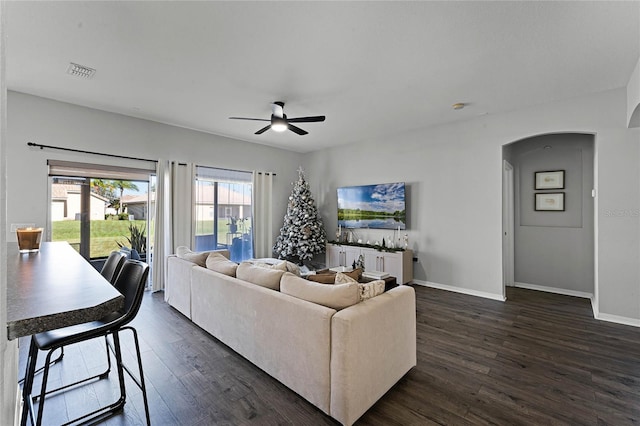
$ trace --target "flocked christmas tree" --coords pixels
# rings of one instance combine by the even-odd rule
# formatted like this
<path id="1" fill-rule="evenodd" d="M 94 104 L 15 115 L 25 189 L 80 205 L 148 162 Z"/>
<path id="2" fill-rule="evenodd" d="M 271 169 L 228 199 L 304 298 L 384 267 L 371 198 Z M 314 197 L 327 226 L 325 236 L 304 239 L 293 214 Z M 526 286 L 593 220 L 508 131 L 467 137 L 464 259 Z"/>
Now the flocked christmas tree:
<path id="1" fill-rule="evenodd" d="M 274 251 L 279 258 L 293 260 L 301 264 L 306 260 L 312 259 L 314 255 L 324 252 L 326 240 L 325 230 L 317 209 L 308 184 L 305 179 L 303 169 L 298 169 L 299 176 L 297 181 L 292 183 L 293 189 L 289 198 L 287 210 L 284 219 L 284 223 L 274 247 Z"/>

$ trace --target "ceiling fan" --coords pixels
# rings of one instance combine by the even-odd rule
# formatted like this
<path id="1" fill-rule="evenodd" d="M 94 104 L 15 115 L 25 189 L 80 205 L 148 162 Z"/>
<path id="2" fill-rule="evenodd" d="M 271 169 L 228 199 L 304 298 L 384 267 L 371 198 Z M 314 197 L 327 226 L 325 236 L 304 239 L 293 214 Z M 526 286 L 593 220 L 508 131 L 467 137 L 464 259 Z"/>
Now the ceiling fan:
<path id="1" fill-rule="evenodd" d="M 266 130 L 271 129 L 277 132 L 283 132 L 288 129 L 299 135 L 306 135 L 308 132 L 290 123 L 300 123 L 321 122 L 325 120 L 325 116 L 312 116 L 306 117 L 288 118 L 284 112 L 284 102 L 277 101 L 272 103 L 272 114 L 270 119 L 249 118 L 239 117 L 228 117 L 231 119 L 261 121 L 270 121 L 270 124 L 259 130 L 254 134 L 259 135 L 265 132 Z"/>

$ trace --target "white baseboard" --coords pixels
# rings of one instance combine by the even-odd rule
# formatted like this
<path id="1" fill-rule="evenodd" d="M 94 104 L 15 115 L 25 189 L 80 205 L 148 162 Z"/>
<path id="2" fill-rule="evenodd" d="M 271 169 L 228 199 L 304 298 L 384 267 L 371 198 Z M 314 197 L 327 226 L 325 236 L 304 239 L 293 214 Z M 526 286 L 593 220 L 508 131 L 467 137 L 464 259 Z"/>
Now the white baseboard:
<path id="1" fill-rule="evenodd" d="M 479 291 L 465 288 L 442 284 L 427 281 L 417 280 L 414 279 L 411 283 L 419 285 L 458 293 L 500 301 L 504 301 L 507 299 L 501 294 L 497 294 Z"/>
<path id="2" fill-rule="evenodd" d="M 593 294 L 589 293 L 543 286 L 523 283 L 514 283 L 515 287 L 548 292 L 590 299 L 594 316 L 595 319 L 605 321 L 631 326 L 640 327 L 640 319 L 631 318 L 608 314 L 599 313 Z M 414 279 L 411 284 L 434 288 L 484 298 L 501 301 L 507 301 L 503 295 L 485 292 L 459 287 Z"/>
<path id="3" fill-rule="evenodd" d="M 606 321 L 629 326 L 640 327 L 640 319 L 636 319 L 632 318 L 609 314 L 599 313 L 596 314 L 594 310 L 594 317 L 599 320 Z"/>
<path id="4" fill-rule="evenodd" d="M 515 282 L 514 285 L 515 287 L 533 290 L 540 291 L 548 292 L 552 293 L 589 299 L 593 300 L 593 294 L 591 293 L 565 289 L 545 286 L 534 284 Z"/>
<path id="5" fill-rule="evenodd" d="M 640 319 L 636 319 L 632 318 L 609 314 L 600 313 L 594 295 L 591 293 L 563 289 L 537 285 L 533 284 L 515 282 L 515 287 L 548 292 L 590 299 L 593 313 L 595 319 L 620 324 L 638 327 L 640 327 Z"/>
<path id="6" fill-rule="evenodd" d="M 593 311 L 594 318 L 598 319 L 599 313 L 598 305 L 596 301 L 596 297 L 595 296 L 591 298 L 592 311 Z"/>

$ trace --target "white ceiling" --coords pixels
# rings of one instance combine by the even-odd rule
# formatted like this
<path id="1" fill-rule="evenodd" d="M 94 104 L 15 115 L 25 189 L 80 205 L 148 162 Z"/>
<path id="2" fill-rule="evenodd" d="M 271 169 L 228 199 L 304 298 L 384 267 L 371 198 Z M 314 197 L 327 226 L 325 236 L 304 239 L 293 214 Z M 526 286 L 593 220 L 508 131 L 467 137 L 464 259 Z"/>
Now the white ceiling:
<path id="1" fill-rule="evenodd" d="M 7 2 L 7 87 L 13 90 L 258 143 L 304 152 L 430 126 L 625 86 L 640 55 L 640 1 L 627 2 L 239 2 Z M 287 116 L 327 115 L 326 122 L 299 124 L 310 133 L 305 136 L 269 131 L 259 136 L 252 134 L 264 125 L 260 122 L 229 120 L 229 116 L 269 118 L 271 101 L 285 100 Z M 66 74 L 70 61 L 97 69 L 94 79 L 86 80 Z M 459 101 L 470 105 L 456 112 L 450 106 Z"/>

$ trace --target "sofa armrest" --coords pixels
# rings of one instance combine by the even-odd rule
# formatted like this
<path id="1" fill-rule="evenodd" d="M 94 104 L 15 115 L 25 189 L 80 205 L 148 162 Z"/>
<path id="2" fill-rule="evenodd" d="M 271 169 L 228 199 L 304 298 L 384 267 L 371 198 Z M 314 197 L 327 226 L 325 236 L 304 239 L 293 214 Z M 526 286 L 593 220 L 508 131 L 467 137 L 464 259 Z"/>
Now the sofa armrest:
<path id="1" fill-rule="evenodd" d="M 167 277 L 164 290 L 165 301 L 191 320 L 191 283 L 192 269 L 198 265 L 190 261 L 182 259 L 174 255 L 169 255 L 166 259 Z"/>
<path id="2" fill-rule="evenodd" d="M 414 288 L 408 286 L 400 286 L 378 296 L 337 312 L 332 318 L 331 341 L 331 392 L 330 415 L 345 425 L 351 425 L 381 397 L 408 371 L 416 365 L 416 305 Z"/>

